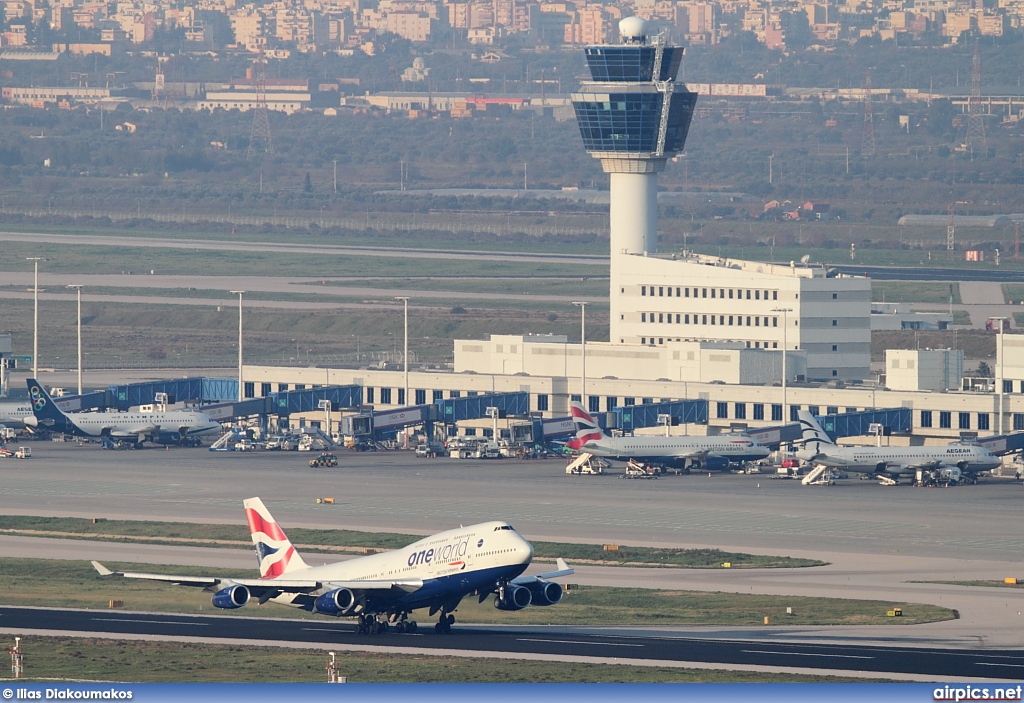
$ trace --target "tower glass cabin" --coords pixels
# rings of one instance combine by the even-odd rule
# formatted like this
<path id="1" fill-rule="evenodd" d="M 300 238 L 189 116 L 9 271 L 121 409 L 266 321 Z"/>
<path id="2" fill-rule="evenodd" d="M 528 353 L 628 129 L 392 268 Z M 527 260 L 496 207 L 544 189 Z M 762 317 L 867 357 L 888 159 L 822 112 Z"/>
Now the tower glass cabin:
<path id="1" fill-rule="evenodd" d="M 664 169 L 667 159 L 683 150 L 698 95 L 674 83 L 685 49 L 667 45 L 660 36 L 648 38 L 644 20 L 631 16 L 619 22 L 621 44 L 586 47 L 585 52 L 592 80 L 584 82 L 571 98 L 585 148 L 593 157 L 601 160 L 603 170 L 610 175 L 611 321 L 618 320 L 616 296 L 619 267 L 616 260 L 619 255 L 657 252 L 657 174 Z"/>

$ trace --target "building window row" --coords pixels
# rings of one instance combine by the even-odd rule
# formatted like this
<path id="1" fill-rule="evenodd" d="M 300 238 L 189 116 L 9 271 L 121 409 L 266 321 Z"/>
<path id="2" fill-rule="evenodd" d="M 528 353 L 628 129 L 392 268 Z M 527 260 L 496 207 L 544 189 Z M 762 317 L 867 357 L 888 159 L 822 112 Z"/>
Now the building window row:
<path id="1" fill-rule="evenodd" d="M 953 413 L 949 411 L 938 411 L 938 428 L 943 429 L 953 429 Z M 958 412 L 956 417 L 957 423 L 956 429 L 967 430 L 972 429 L 971 412 Z M 926 429 L 934 427 L 934 411 L 928 410 L 921 410 L 919 418 L 919 427 Z M 977 413 L 977 430 L 991 430 L 991 413 Z M 1024 429 L 1024 415 L 1015 414 L 1013 421 L 1015 431 Z"/>
<path id="2" fill-rule="evenodd" d="M 658 337 L 641 337 L 641 345 L 663 345 L 667 342 L 696 341 L 737 342 L 744 343 L 747 348 L 770 349 L 778 349 L 778 342 L 758 341 L 727 339 L 718 339 L 710 340 L 706 338 L 684 338 Z M 799 348 L 794 345 L 794 349 Z"/>
<path id="3" fill-rule="evenodd" d="M 739 315 L 730 315 L 648 312 L 641 312 L 641 323 L 686 324 L 728 326 L 778 327 L 778 317 Z"/>
<path id="4" fill-rule="evenodd" d="M 641 297 L 668 297 L 726 299 L 745 300 L 778 300 L 778 290 L 717 288 L 709 287 L 691 287 L 641 285 Z"/>

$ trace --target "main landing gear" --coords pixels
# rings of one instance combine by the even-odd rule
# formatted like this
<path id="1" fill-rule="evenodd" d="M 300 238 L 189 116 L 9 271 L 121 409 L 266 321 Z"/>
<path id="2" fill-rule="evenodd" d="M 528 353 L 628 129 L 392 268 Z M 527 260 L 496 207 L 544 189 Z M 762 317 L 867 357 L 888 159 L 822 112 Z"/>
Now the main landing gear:
<path id="1" fill-rule="evenodd" d="M 454 615 L 449 614 L 442 610 L 440 616 L 438 623 L 435 624 L 435 632 L 439 634 L 446 634 L 451 631 L 451 627 L 455 620 Z"/>
<path id="2" fill-rule="evenodd" d="M 408 620 L 408 612 L 387 614 L 386 618 L 379 618 L 374 615 L 359 615 L 356 634 L 385 634 L 393 627 L 397 633 L 415 633 L 417 629 L 417 622 Z"/>

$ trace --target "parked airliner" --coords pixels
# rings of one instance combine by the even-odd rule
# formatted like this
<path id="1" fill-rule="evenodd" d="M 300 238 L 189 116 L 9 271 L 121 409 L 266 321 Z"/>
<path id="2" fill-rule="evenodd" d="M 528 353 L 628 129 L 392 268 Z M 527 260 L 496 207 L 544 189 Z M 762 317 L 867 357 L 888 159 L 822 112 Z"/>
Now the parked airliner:
<path id="1" fill-rule="evenodd" d="M 0 403 L 0 426 L 4 426 L 19 429 L 26 426 L 26 418 L 33 418 L 33 414 L 31 406 L 26 402 L 22 403 Z"/>
<path id="2" fill-rule="evenodd" d="M 707 466 L 719 463 L 723 469 L 728 463 L 760 459 L 769 456 L 769 449 L 742 435 L 704 436 L 639 436 L 609 437 L 598 425 L 580 403 L 571 402 L 572 418 L 577 430 L 575 439 L 565 443 L 571 448 L 597 456 L 619 459 L 634 459 L 681 468 Z"/>
<path id="3" fill-rule="evenodd" d="M 534 576 L 522 576 L 535 554 L 532 545 L 504 521 L 487 522 L 437 533 L 400 549 L 321 566 L 308 567 L 259 497 L 242 501 L 260 569 L 261 578 L 196 577 L 111 571 L 95 560 L 91 563 L 101 575 L 157 581 L 202 588 L 213 593 L 213 606 L 226 609 L 243 608 L 253 597 L 261 605 L 269 601 L 329 616 L 357 617 L 359 634 L 386 632 L 391 625 L 399 632 L 416 632 L 416 622 L 407 618 L 415 609 L 428 608 L 430 615 L 440 614 L 434 631 L 447 634 L 456 618 L 452 615 L 463 598 L 473 593 L 482 601 L 494 593 L 494 608 L 513 612 L 533 605 L 546 606 L 558 603 L 564 594 L 561 585 L 548 579 L 571 575 L 574 571 L 560 558 L 557 571 Z"/>
<path id="4" fill-rule="evenodd" d="M 952 444 L 939 446 L 883 447 L 866 446 L 842 447 L 835 444 L 824 431 L 811 413 L 800 409 L 798 416 L 802 431 L 803 447 L 793 454 L 798 458 L 815 464 L 857 473 L 877 474 L 894 479 L 901 475 L 916 475 L 917 470 L 932 471 L 955 468 L 972 480 L 976 478 L 978 472 L 994 469 L 1001 465 L 1001 459 L 982 446 L 970 444 Z"/>
<path id="5" fill-rule="evenodd" d="M 97 437 L 108 437 L 127 440 L 137 444 L 170 433 L 176 433 L 179 438 L 220 432 L 223 427 L 205 413 L 194 411 L 166 411 L 115 413 L 81 413 L 67 414 L 60 410 L 54 401 L 37 380 L 28 378 L 29 401 L 34 415 L 25 421 L 32 427 L 42 427 L 54 432 L 76 436 Z"/>

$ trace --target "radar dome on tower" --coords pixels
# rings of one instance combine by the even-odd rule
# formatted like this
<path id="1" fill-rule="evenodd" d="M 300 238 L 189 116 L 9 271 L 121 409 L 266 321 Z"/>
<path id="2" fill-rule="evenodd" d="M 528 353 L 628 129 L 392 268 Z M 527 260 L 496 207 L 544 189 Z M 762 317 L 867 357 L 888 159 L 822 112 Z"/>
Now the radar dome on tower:
<path id="1" fill-rule="evenodd" d="M 639 17 L 633 16 L 622 19 L 619 23 L 619 31 L 622 43 L 644 43 L 647 36 L 647 25 L 646 21 Z"/>

